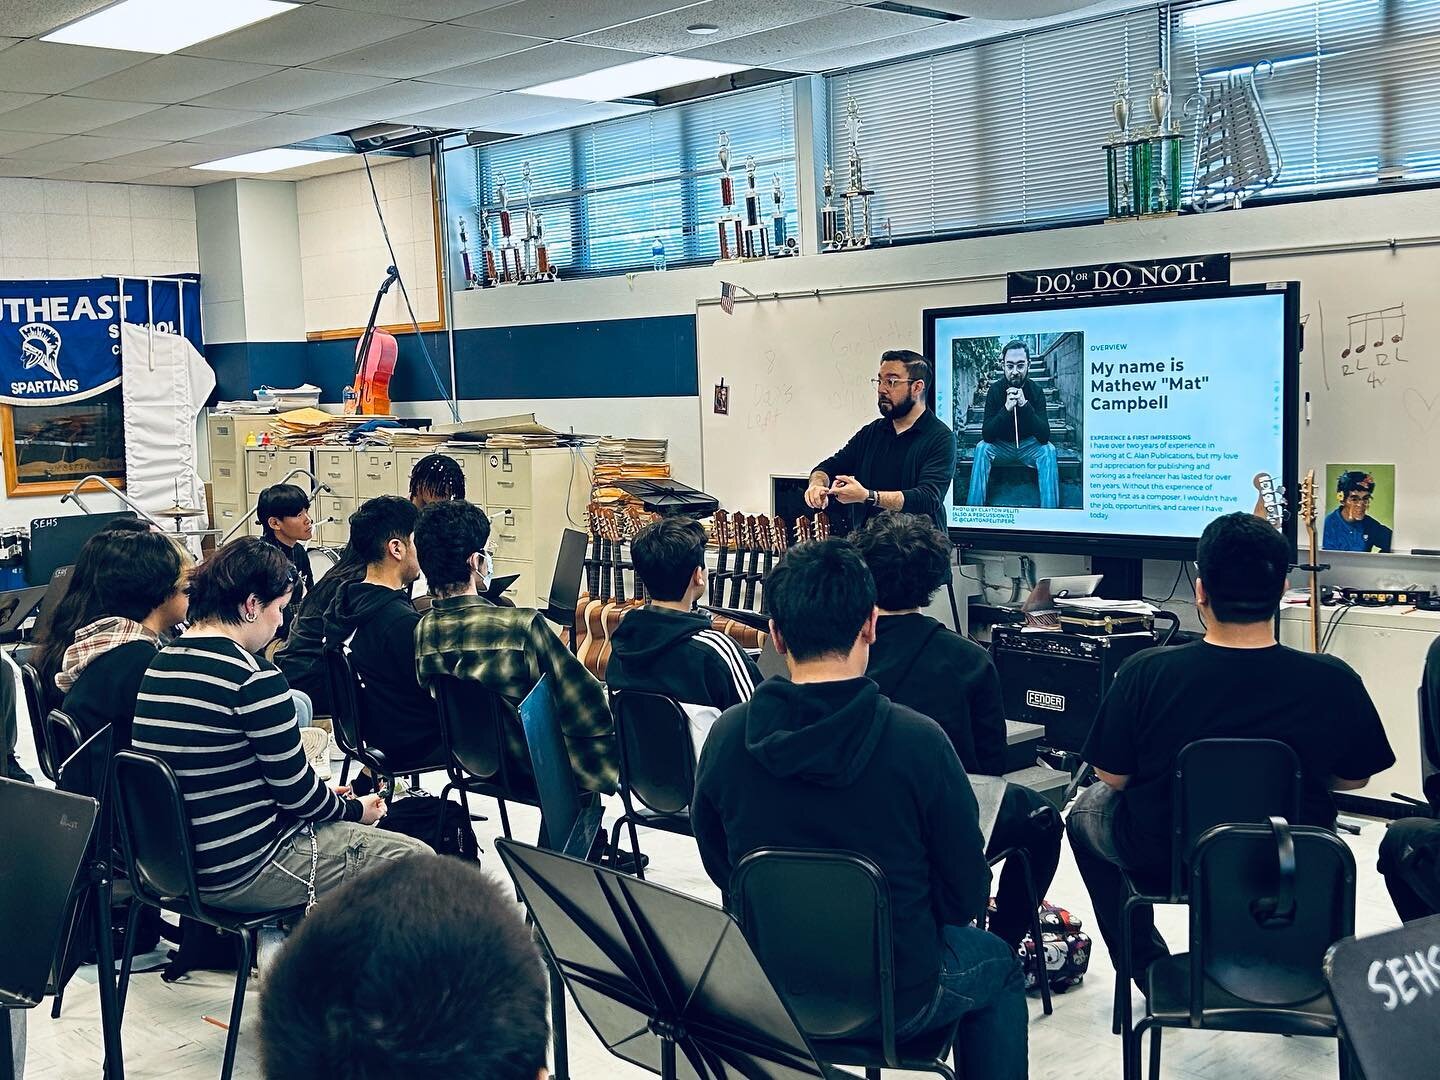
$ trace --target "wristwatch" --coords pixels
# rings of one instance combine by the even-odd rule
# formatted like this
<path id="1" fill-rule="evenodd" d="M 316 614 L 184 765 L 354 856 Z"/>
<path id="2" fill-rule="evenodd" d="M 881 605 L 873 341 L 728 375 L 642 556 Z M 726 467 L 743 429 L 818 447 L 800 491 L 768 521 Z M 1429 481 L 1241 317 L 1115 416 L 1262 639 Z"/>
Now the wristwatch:
<path id="1" fill-rule="evenodd" d="M 868 493 L 865 501 L 869 505 L 878 506 L 879 498 L 879 491 L 872 489 Z"/>

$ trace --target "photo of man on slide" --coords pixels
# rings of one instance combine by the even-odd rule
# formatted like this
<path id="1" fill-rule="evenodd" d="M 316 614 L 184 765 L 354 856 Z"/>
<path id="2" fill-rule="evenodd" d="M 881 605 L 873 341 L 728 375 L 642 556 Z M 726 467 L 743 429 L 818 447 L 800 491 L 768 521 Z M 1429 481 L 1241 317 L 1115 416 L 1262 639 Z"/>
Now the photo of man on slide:
<path id="1" fill-rule="evenodd" d="M 1078 483 L 1069 498 L 1062 497 L 1060 440 L 1064 437 L 1067 460 L 1078 463 L 1078 431 L 1073 430 L 1060 392 L 1063 378 L 1077 376 L 1083 351 L 1082 334 L 1037 334 L 1002 342 L 999 338 L 958 340 L 954 343 L 957 395 L 958 426 L 976 441 L 967 456 L 970 470 L 967 486 L 962 486 L 963 462 L 955 483 L 957 502 L 965 491 L 965 506 L 1026 506 L 1046 509 L 1079 507 Z M 967 399 L 962 392 L 967 368 L 981 367 L 978 380 L 972 376 L 973 396 Z M 998 363 L 986 361 L 998 353 Z"/>
<path id="2" fill-rule="evenodd" d="M 1392 529 L 1371 516 L 1372 503 L 1376 500 L 1378 468 L 1345 467 L 1334 480 L 1337 505 L 1325 518 L 1321 545 L 1326 550 L 1387 553 L 1391 551 L 1393 535 Z M 1393 466 L 1391 466 L 1388 487 L 1393 493 Z M 1387 503 L 1393 511 L 1393 497 Z"/>

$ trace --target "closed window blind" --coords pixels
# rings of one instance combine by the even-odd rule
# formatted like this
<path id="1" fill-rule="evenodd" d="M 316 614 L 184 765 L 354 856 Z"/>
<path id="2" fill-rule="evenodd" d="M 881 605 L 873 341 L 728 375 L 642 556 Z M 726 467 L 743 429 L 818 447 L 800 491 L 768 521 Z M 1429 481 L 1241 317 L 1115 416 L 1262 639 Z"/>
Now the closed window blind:
<path id="1" fill-rule="evenodd" d="M 859 142 L 866 184 L 875 190 L 872 232 L 883 240 L 887 224 L 894 238 L 938 236 L 974 230 L 1104 216 L 1106 209 L 1105 159 L 1101 147 L 1114 128 L 1111 106 L 1116 79 L 1129 78 L 1138 123 L 1145 91 L 1160 59 L 1160 22 L 1155 9 L 1006 38 L 954 51 L 830 76 L 827 81 L 830 127 L 830 155 L 837 195 L 848 179 L 847 105 L 853 100 L 860 116 Z"/>
<path id="2" fill-rule="evenodd" d="M 669 266 L 718 259 L 718 237 L 714 222 L 720 214 L 718 139 L 721 130 L 729 134 L 737 198 L 744 192 L 746 157 L 754 157 L 768 219 L 773 176 L 780 176 L 790 230 L 794 231 L 796 162 L 793 87 L 786 83 L 647 112 L 565 131 L 511 140 L 477 148 L 475 205 L 491 209 L 491 244 L 499 243 L 499 182 L 504 177 L 517 236 L 522 230 L 522 170 L 529 162 L 533 196 L 553 262 L 566 276 L 627 271 L 652 267 L 654 240 L 661 239 Z"/>

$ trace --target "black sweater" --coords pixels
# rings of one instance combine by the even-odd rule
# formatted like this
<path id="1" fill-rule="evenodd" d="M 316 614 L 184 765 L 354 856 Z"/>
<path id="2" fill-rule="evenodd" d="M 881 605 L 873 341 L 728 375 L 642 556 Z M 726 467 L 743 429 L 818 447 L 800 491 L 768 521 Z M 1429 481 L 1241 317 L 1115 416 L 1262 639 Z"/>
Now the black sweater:
<path id="1" fill-rule="evenodd" d="M 1005 407 L 1009 383 L 1003 379 L 997 379 L 991 385 L 986 397 L 982 433 L 984 440 L 991 443 L 1008 442 L 1013 444 L 1016 439 L 1016 421 Z M 1018 418 L 1018 437 L 1020 441 L 1033 436 L 1039 443 L 1048 443 L 1051 439 L 1046 397 L 1043 390 L 1032 380 L 1027 378 L 1021 388 L 1027 404 L 1015 411 Z"/>
<path id="2" fill-rule="evenodd" d="M 1003 775 L 1007 734 L 999 675 L 985 650 L 927 615 L 915 613 L 880 617 L 866 673 L 886 697 L 936 721 L 948 735 L 967 773 Z"/>
<path id="3" fill-rule="evenodd" d="M 684 705 L 711 707 L 722 710 L 749 699 L 763 677 L 754 662 L 734 640 L 712 628 L 709 616 L 648 606 L 629 611 L 612 636 L 612 650 L 606 670 L 606 685 L 611 690 L 634 690 L 663 694 Z"/>
<path id="4" fill-rule="evenodd" d="M 941 960 L 941 926 L 967 924 L 983 913 L 989 895 L 990 871 L 985 861 L 976 801 L 966 774 L 943 731 L 934 722 L 883 697 L 873 682 L 863 678 L 800 686 L 781 678 L 762 682 L 750 702 L 727 710 L 711 729 L 700 760 L 691 820 L 706 873 L 725 894 L 732 870 L 748 852 L 765 846 L 854 851 L 875 861 L 889 885 L 893 921 L 897 1021 L 904 1023 L 927 1005 L 936 989 Z"/>
<path id="5" fill-rule="evenodd" d="M 943 534 L 947 528 L 944 510 L 944 496 L 955 475 L 956 445 L 953 432 L 928 409 L 903 433 L 897 435 L 890 419 L 882 417 L 863 427 L 836 453 L 814 467 L 832 479 L 839 475 L 852 475 L 867 489 L 882 491 L 900 491 L 904 498 L 903 511 L 931 517 Z M 879 508 L 858 504 L 854 509 L 854 526 L 858 528 Z"/>
<path id="6" fill-rule="evenodd" d="M 137 695 L 145 672 L 159 651 L 151 641 L 135 640 L 114 648 L 89 663 L 65 695 L 61 707 L 76 723 L 86 740 L 107 725 L 112 726 L 112 747 L 114 751 L 129 749 Z"/>

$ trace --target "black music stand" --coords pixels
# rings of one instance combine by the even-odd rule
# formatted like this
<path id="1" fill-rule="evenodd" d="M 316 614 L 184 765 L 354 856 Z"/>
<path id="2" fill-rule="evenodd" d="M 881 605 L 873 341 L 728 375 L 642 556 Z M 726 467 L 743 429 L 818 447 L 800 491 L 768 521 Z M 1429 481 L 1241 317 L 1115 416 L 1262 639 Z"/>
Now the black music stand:
<path id="1" fill-rule="evenodd" d="M 775 991 L 732 917 L 713 905 L 603 867 L 502 838 L 495 844 L 538 928 L 545 951 L 562 976 L 581 1013 L 610 1052 L 667 1080 L 796 1080 L 827 1077 L 788 1008 Z"/>
<path id="2" fill-rule="evenodd" d="M 1352 1052 L 1366 1080 L 1398 1080 L 1435 1074 L 1435 1032 L 1440 1021 L 1440 999 L 1416 979 L 1409 964 L 1423 965 L 1435 955 L 1433 951 L 1440 938 L 1440 914 L 1404 924 L 1400 929 L 1360 938 L 1346 937 L 1329 948 L 1324 961 L 1324 975 L 1343 1034 L 1340 1053 Z M 1403 995 L 1388 964 L 1395 959 L 1404 987 Z M 1388 989 L 1388 993 L 1375 991 L 1377 985 Z"/>

